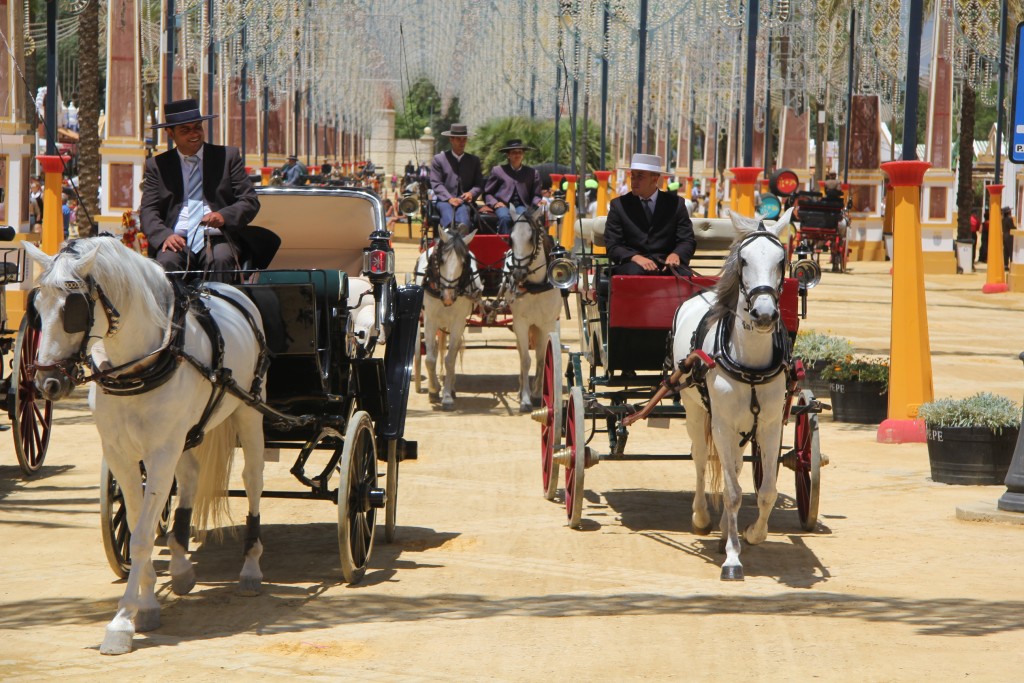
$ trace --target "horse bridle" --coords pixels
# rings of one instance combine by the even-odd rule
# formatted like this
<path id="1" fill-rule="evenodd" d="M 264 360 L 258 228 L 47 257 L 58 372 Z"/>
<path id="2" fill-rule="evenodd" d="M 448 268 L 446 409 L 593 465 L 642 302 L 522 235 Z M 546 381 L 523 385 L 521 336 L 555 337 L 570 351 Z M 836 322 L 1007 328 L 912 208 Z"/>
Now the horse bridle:
<path id="1" fill-rule="evenodd" d="M 756 240 L 763 237 L 768 239 L 785 251 L 781 241 L 775 234 L 765 229 L 762 223 L 757 230 L 745 236 L 736 251 L 737 256 L 740 261 L 739 288 L 745 302 L 745 311 L 749 313 L 753 305 L 753 300 L 757 297 L 763 295 L 771 297 L 775 306 L 778 307 L 780 294 L 784 284 L 785 274 L 785 269 L 781 270 L 778 284 L 774 286 L 768 285 L 760 285 L 748 290 L 745 284 L 743 276 L 743 269 L 746 265 L 741 253 L 744 247 Z"/>
<path id="2" fill-rule="evenodd" d="M 526 219 L 531 228 L 532 234 L 532 249 L 527 257 L 521 258 L 515 256 L 514 250 L 510 250 L 508 256 L 510 263 L 509 273 L 513 284 L 517 285 L 525 281 L 527 277 L 536 271 L 547 267 L 547 254 L 545 253 L 545 262 L 533 269 L 528 268 L 535 258 L 539 250 L 543 249 L 543 231 L 538 229 L 537 225 L 528 217 Z"/>
<path id="3" fill-rule="evenodd" d="M 425 282 L 428 286 L 428 290 L 432 288 L 436 290 L 438 296 L 446 289 L 455 291 L 456 296 L 472 294 L 472 276 L 471 259 L 467 248 L 467 256 L 462 271 L 457 279 L 453 280 L 445 277 L 441 272 L 441 267 L 444 254 L 447 250 L 456 249 L 456 240 L 462 241 L 461 235 L 453 234 L 452 239 L 447 242 L 440 240 L 437 244 L 429 259 L 425 275 Z"/>
<path id="4" fill-rule="evenodd" d="M 112 337 L 120 328 L 120 313 L 98 283 L 89 275 L 83 280 L 69 280 L 64 283 L 64 289 L 70 291 L 65 298 L 62 314 L 63 330 L 68 334 L 82 333 L 82 340 L 77 351 L 69 357 L 50 364 L 33 363 L 29 368 L 31 373 L 37 370 L 58 370 L 76 384 L 83 381 L 84 374 L 80 366 L 88 361 L 88 341 L 94 337 L 89 334 L 95 322 L 94 303 L 99 303 L 107 319 L 108 327 L 105 337 Z M 30 292 L 26 307 L 26 315 L 30 326 L 37 331 L 41 331 L 41 318 L 35 307 L 35 299 L 39 291 L 38 286 Z"/>

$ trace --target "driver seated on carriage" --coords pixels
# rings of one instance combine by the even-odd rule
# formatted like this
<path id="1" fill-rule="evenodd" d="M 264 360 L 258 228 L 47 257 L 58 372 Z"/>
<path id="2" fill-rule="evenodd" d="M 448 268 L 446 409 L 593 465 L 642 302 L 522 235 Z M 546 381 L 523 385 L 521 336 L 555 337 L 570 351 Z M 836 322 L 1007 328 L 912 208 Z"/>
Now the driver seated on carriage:
<path id="1" fill-rule="evenodd" d="M 507 155 L 508 163 L 493 167 L 484 187 L 485 212 L 492 211 L 498 219 L 497 233 L 503 235 L 511 234 L 513 224 L 519 216 L 540 205 L 542 186 L 539 171 L 522 163 L 525 152 L 534 149 L 524 144 L 520 139 L 511 139 L 499 150 Z"/>
<path id="2" fill-rule="evenodd" d="M 448 229 L 453 223 L 470 225 L 472 218 L 470 208 L 483 191 L 484 182 L 480 158 L 465 152 L 468 135 L 468 130 L 465 124 L 454 123 L 442 136 L 449 138 L 451 149 L 433 156 L 430 171 L 430 186 L 433 191 L 435 204 L 440 218 L 440 227 Z"/>
<path id="3" fill-rule="evenodd" d="M 205 143 L 204 122 L 217 115 L 202 115 L 195 99 L 186 99 L 168 103 L 164 108 L 165 122 L 152 127 L 166 129 L 175 148 L 146 160 L 140 215 L 142 229 L 149 242 L 150 254 L 167 271 L 201 270 L 214 274 L 207 279 L 231 280 L 234 276 L 215 275 L 238 269 L 246 244 L 241 234 L 259 212 L 260 204 L 238 149 Z"/>
<path id="4" fill-rule="evenodd" d="M 670 269 L 680 274 L 689 274 L 688 264 L 696 249 L 696 240 L 684 199 L 674 193 L 657 189 L 662 177 L 668 174 L 663 171 L 663 162 L 659 155 L 633 154 L 629 168 L 631 191 L 612 200 L 606 221 L 604 237 L 609 257 L 613 264 L 612 275 L 646 275 L 669 274 Z"/>

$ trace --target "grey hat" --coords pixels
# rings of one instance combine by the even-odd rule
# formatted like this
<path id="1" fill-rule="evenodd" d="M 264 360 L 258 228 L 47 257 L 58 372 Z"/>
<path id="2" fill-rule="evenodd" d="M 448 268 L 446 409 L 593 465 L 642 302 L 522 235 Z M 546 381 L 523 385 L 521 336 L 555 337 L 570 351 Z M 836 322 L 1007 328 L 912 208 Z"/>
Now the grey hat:
<path id="1" fill-rule="evenodd" d="M 468 137 L 469 135 L 467 126 L 465 124 L 457 123 L 453 123 L 450 127 L 449 131 L 442 132 L 441 135 L 447 137 Z"/>

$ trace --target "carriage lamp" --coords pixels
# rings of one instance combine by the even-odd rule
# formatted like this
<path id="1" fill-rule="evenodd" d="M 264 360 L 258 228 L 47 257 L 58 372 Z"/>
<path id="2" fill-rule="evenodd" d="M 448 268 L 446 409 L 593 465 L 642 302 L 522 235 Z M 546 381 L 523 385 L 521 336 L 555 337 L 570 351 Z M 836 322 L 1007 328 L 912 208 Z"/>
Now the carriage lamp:
<path id="1" fill-rule="evenodd" d="M 564 192 L 559 191 L 555 193 L 554 197 L 550 203 L 548 209 L 549 213 L 556 218 L 560 218 L 568 212 L 568 204 L 564 197 Z"/>
<path id="2" fill-rule="evenodd" d="M 371 278 L 394 275 L 395 270 L 395 255 L 392 250 L 371 247 L 363 250 L 363 274 Z"/>
<path id="3" fill-rule="evenodd" d="M 821 269 L 819 264 L 813 260 L 808 258 L 804 258 L 799 260 L 791 266 L 791 277 L 797 280 L 801 289 L 806 290 L 814 287 L 821 281 Z"/>
<path id="4" fill-rule="evenodd" d="M 550 253 L 547 274 L 548 281 L 556 288 L 566 291 L 573 287 L 578 279 L 578 266 L 565 248 L 557 243 Z"/>
<path id="5" fill-rule="evenodd" d="M 398 211 L 408 217 L 414 216 L 419 210 L 419 200 L 410 193 L 406 193 L 398 204 Z"/>

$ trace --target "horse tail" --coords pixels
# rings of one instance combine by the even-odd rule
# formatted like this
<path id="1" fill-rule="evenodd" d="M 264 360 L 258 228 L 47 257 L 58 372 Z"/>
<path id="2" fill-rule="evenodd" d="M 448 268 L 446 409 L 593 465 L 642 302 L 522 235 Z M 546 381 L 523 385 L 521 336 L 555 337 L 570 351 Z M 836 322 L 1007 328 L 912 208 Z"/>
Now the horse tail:
<path id="1" fill-rule="evenodd" d="M 707 464 L 710 468 L 711 475 L 709 489 L 712 495 L 712 504 L 716 511 L 718 511 L 724 488 L 723 482 L 721 462 L 718 451 L 713 438 L 712 429 L 712 421 L 709 414 L 705 422 L 705 439 L 708 455 Z"/>
<path id="2" fill-rule="evenodd" d="M 193 450 L 199 466 L 199 473 L 193 510 L 193 518 L 196 529 L 203 530 L 213 530 L 216 536 L 222 530 L 225 520 L 230 521 L 227 492 L 232 460 L 238 440 L 237 429 L 232 419 L 227 419 L 206 433 L 202 443 Z"/>

